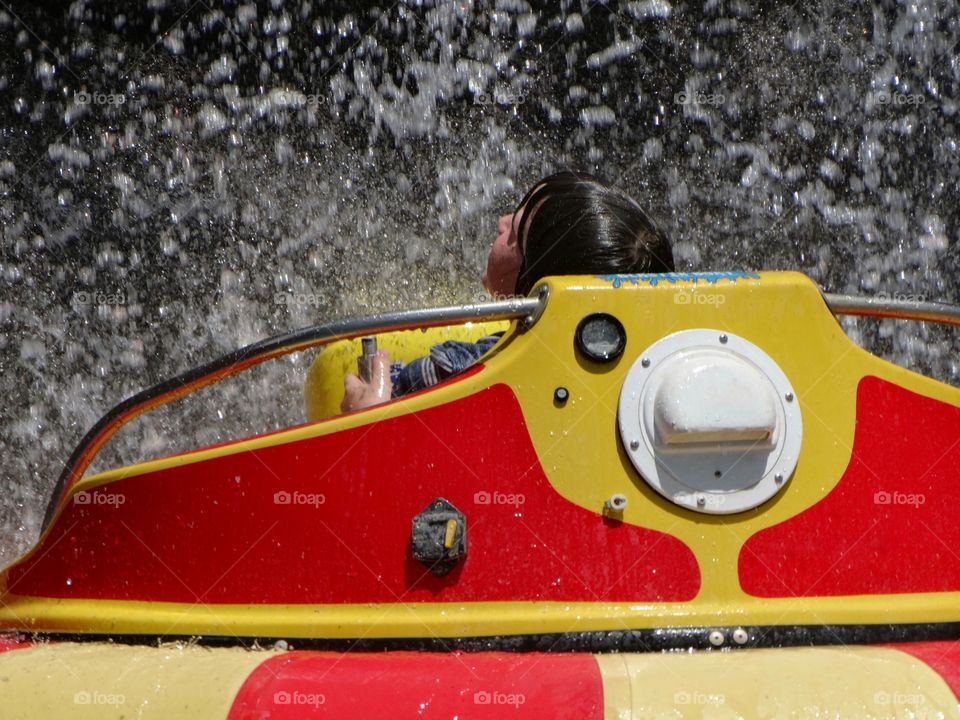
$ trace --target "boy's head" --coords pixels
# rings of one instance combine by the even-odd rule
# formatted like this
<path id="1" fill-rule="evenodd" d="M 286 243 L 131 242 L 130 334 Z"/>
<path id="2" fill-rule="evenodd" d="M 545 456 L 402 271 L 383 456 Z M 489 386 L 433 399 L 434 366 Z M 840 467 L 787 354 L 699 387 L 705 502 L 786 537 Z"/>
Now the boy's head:
<path id="1" fill-rule="evenodd" d="M 621 191 L 607 186 L 592 175 L 565 171 L 540 180 L 525 196 L 514 213 L 500 218 L 497 237 L 491 251 L 483 284 L 494 294 L 528 294 L 537 280 L 550 275 L 670 272 L 674 269 L 672 250 L 666 237 L 633 199 Z"/>

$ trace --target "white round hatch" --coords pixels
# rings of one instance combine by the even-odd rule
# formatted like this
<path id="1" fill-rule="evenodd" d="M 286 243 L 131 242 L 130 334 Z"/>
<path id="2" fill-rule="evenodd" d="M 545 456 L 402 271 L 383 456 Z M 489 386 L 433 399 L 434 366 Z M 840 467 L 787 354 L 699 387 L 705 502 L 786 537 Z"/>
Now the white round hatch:
<path id="1" fill-rule="evenodd" d="M 679 332 L 659 340 L 644 351 L 629 370 L 620 393 L 618 416 L 621 438 L 633 465 L 649 485 L 674 503 L 703 513 L 730 514 L 754 508 L 777 494 L 785 486 L 795 469 L 802 440 L 802 420 L 798 402 L 784 372 L 762 349 L 742 338 L 719 330 L 699 329 Z"/>

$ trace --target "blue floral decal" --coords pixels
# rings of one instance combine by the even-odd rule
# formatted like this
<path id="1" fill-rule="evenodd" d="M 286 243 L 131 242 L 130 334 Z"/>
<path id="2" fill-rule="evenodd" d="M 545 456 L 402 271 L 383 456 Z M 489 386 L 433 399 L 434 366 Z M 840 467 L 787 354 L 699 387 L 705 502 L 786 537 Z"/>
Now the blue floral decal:
<path id="1" fill-rule="evenodd" d="M 619 274 L 601 275 L 595 276 L 601 280 L 611 282 L 614 288 L 618 288 L 627 283 L 636 286 L 644 282 L 654 287 L 661 282 L 668 282 L 672 284 L 678 282 L 694 282 L 705 281 L 712 284 L 724 279 L 734 282 L 739 279 L 760 279 L 760 275 L 756 272 L 740 271 L 730 272 L 709 272 L 646 274 Z"/>

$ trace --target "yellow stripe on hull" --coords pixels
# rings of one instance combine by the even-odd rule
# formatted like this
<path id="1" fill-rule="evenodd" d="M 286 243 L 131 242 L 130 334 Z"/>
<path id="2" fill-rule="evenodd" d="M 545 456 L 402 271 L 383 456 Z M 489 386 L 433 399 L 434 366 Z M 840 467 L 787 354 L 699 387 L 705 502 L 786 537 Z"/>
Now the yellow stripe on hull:
<path id="1" fill-rule="evenodd" d="M 890 649 L 845 647 L 841 648 L 800 648 L 750 651 L 649 654 L 613 654 L 597 656 L 604 684 L 605 720 L 637 720 L 641 718 L 711 718 L 719 720 L 742 718 L 890 718 L 939 719 L 960 717 L 957 700 L 943 679 L 927 665 L 900 651 Z"/>
<path id="2" fill-rule="evenodd" d="M 948 719 L 960 718 L 956 697 L 943 679 L 924 663 L 896 649 L 836 647 L 655 654 L 611 654 L 594 656 L 602 683 L 603 717 L 607 720 L 650 718 L 883 718 Z M 73 720 L 161 720 L 227 718 L 244 681 L 262 662 L 277 655 L 276 651 L 207 648 L 189 645 L 167 645 L 158 647 L 65 643 L 41 645 L 0 654 L 0 711 L 3 717 L 24 720 L 68 719 Z M 421 690 L 425 708 L 436 691 L 434 679 L 423 677 Z M 309 679 L 330 695 L 338 689 L 333 681 L 318 677 Z M 471 694 L 462 696 L 464 718 L 477 711 Z M 442 656 L 468 673 L 469 657 Z M 388 686 L 393 679 L 388 673 L 369 679 Z M 542 708 L 543 717 L 555 717 L 556 708 Z M 358 697 L 356 718 L 362 711 L 363 699 Z M 397 717 L 410 715 L 397 708 Z"/>
<path id="3" fill-rule="evenodd" d="M 21 720 L 54 720 L 64 718 L 72 720 L 153 720 L 226 718 L 243 681 L 272 653 L 239 649 L 215 649 L 175 644 L 153 647 L 116 645 L 100 643 L 63 643 L 41 645 L 0 653 L 0 717 Z"/>

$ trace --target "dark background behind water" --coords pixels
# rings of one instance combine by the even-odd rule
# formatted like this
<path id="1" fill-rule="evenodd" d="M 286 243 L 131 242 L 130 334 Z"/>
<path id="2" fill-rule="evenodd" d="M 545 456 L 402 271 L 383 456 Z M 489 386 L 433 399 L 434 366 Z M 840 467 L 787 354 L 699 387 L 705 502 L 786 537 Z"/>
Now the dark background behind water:
<path id="1" fill-rule="evenodd" d="M 594 171 L 640 199 L 674 239 L 680 269 L 800 269 L 831 291 L 958 302 L 958 101 L 960 18 L 953 2 L 661 2 L 528 4 L 522 1 L 432 3 L 265 2 L 28 3 L 0 3 L 0 394 L 0 562 L 8 562 L 35 538 L 45 500 L 68 452 L 103 411 L 138 389 L 260 337 L 322 320 L 389 309 L 475 300 L 495 222 L 539 176 L 566 167 Z M 309 356 L 273 363 L 125 432 L 100 467 L 301 421 L 300 385 Z M 957 332 L 924 325 L 849 321 L 844 324 L 854 338 L 885 357 L 957 384 Z"/>

